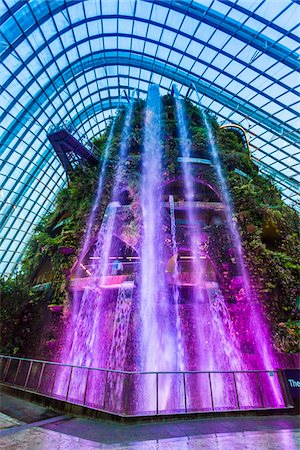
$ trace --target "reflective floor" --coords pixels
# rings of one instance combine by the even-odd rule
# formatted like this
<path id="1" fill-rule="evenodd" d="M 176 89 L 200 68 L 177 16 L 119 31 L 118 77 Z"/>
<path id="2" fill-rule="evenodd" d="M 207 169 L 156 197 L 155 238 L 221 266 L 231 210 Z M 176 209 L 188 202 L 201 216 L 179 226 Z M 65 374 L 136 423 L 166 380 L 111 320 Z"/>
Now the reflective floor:
<path id="1" fill-rule="evenodd" d="M 0 438 L 0 446 L 4 449 L 36 450 L 45 449 L 57 450 L 68 449 L 76 450 L 83 449 L 129 449 L 136 448 L 140 450 L 186 450 L 198 449 L 217 450 L 280 450 L 295 450 L 300 447 L 300 432 L 295 430 L 286 430 L 267 432 L 260 431 L 254 432 L 242 432 L 213 434 L 209 434 L 198 436 L 189 436 L 155 440 L 151 440 L 134 442 L 134 437 L 132 442 L 111 444 L 104 444 L 54 431 L 41 428 L 33 428 L 28 430 Z"/>
<path id="2" fill-rule="evenodd" d="M 0 448 L 7 450 L 62 450 L 97 449 L 180 450 L 202 449 L 213 450 L 295 450 L 300 448 L 300 436 L 299 417 L 290 415 L 278 416 L 271 416 L 200 418 L 194 419 L 167 421 L 158 423 L 150 422 L 125 424 L 108 421 L 62 416 L 41 406 L 2 393 L 0 420 Z"/>

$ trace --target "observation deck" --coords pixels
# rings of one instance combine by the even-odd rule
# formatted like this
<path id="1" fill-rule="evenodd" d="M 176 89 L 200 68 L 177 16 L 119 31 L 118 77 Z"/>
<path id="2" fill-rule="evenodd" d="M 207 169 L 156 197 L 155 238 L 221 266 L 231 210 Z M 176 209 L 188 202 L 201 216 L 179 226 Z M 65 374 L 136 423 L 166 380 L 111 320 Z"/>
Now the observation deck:
<path id="1" fill-rule="evenodd" d="M 76 131 L 68 125 L 62 124 L 64 125 L 52 127 L 47 134 L 47 137 L 50 142 L 67 173 L 72 172 L 78 164 L 82 164 L 83 160 L 87 162 L 91 165 L 97 165 L 98 161 L 95 155 L 95 146 L 85 138 L 75 136 Z"/>

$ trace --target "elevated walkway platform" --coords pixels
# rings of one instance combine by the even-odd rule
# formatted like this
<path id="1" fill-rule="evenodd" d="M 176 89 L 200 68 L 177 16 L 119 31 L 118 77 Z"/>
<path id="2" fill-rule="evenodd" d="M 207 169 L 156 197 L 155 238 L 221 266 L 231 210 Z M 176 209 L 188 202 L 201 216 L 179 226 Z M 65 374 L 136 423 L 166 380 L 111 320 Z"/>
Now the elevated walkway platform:
<path id="1" fill-rule="evenodd" d="M 49 130 L 47 137 L 55 151 L 63 166 L 67 173 L 73 170 L 79 164 L 83 161 L 87 161 L 90 165 L 97 165 L 98 161 L 94 154 L 93 149 L 93 144 L 86 140 L 85 144 L 81 138 L 81 140 L 73 135 L 71 131 L 64 127 L 57 126 Z"/>

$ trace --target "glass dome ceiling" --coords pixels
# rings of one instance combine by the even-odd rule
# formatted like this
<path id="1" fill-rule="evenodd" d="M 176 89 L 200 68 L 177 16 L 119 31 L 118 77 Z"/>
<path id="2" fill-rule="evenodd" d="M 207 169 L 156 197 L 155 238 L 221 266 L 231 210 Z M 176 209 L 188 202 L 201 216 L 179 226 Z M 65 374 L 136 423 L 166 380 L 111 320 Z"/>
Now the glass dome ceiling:
<path id="1" fill-rule="evenodd" d="M 271 174 L 277 182 L 287 202 L 295 204 L 299 188 L 299 41 L 299 0 L 286 0 L 244 1 L 217 0 L 205 1 L 179 0 L 166 1 L 146 0 L 50 0 L 0 0 L 1 36 L 0 40 L 1 62 L 0 73 L 1 83 L 0 104 L 1 152 L 0 156 L 1 174 L 0 206 L 1 210 L 0 273 L 11 273 L 17 266 L 35 226 L 41 218 L 52 206 L 58 191 L 66 182 L 65 173 L 46 136 L 49 127 L 67 121 L 73 124 L 80 134 L 92 138 L 103 130 L 109 117 L 114 114 L 122 91 L 138 90 L 140 96 L 145 96 L 149 83 L 158 83 L 164 95 L 175 81 L 182 95 L 186 94 L 192 81 L 200 92 L 202 105 L 217 116 L 220 124 L 235 123 L 243 126 L 249 134 L 251 152 L 259 162 L 262 172 Z M 197 101 L 196 93 L 192 91 L 191 100 Z"/>

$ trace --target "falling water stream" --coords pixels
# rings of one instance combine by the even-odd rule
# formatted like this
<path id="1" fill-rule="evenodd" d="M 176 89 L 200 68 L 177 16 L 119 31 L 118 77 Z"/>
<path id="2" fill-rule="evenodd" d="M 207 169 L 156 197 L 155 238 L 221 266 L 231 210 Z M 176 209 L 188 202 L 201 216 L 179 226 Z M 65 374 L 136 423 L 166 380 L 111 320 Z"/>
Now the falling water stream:
<path id="1" fill-rule="evenodd" d="M 101 167 L 99 175 L 96 195 L 93 204 L 89 217 L 88 221 L 87 228 L 84 238 L 82 247 L 77 263 L 77 277 L 80 267 L 80 263 L 81 263 L 89 248 L 91 241 L 93 227 L 95 226 L 95 222 L 96 214 L 98 210 L 100 203 L 103 190 L 104 179 L 106 174 L 107 162 L 110 149 L 115 129 L 115 125 L 117 116 L 117 113 L 112 122 L 109 133 L 108 138 L 106 142 L 103 157 L 101 163 Z"/>
<path id="2" fill-rule="evenodd" d="M 141 249 L 140 300 L 140 310 L 142 326 L 141 331 L 141 355 L 142 369 L 146 371 L 163 371 L 176 369 L 176 352 L 173 333 L 171 332 L 169 306 L 165 280 L 163 246 L 164 241 L 163 232 L 163 221 L 162 198 L 160 198 L 159 189 L 162 183 L 162 165 L 161 161 L 162 155 L 161 130 L 161 102 L 158 87 L 153 85 L 149 88 L 146 106 L 144 124 L 144 134 L 140 201 L 142 206 L 143 226 L 143 232 Z M 155 399 L 152 394 L 157 391 L 155 387 L 156 380 L 154 375 L 144 376 L 144 385 L 143 389 L 145 410 L 155 408 Z M 161 378 L 159 393 L 160 397 L 160 405 L 161 409 L 167 409 L 170 398 L 170 392 L 171 386 L 170 377 L 166 376 Z"/>
<path id="3" fill-rule="evenodd" d="M 139 253 L 139 273 L 134 275 L 134 282 L 121 282 L 118 291 L 109 288 L 110 264 L 117 215 L 120 210 L 119 195 L 126 180 L 126 167 L 133 110 L 132 102 L 127 106 L 111 196 L 93 246 L 93 257 L 89 266 L 90 276 L 81 298 L 78 292 L 74 296 L 74 306 L 66 332 L 61 358 L 64 363 L 81 366 L 125 370 L 128 335 L 132 332 L 137 341 L 132 350 L 137 370 L 154 373 L 135 376 L 129 383 L 135 394 L 130 400 L 134 412 L 146 413 L 160 410 L 173 412 L 185 408 L 192 410 L 235 408 L 239 401 L 246 405 L 257 405 L 259 401 L 254 377 L 246 375 L 236 379 L 233 372 L 247 368 L 239 337 L 243 330 L 237 330 L 219 284 L 214 280 L 207 280 L 207 255 L 203 249 L 203 229 L 201 211 L 196 203 L 196 182 L 191 161 L 192 147 L 184 103 L 179 96 L 178 89 L 174 87 L 176 113 L 182 164 L 182 176 L 184 188 L 184 208 L 187 225 L 185 231 L 190 253 L 191 281 L 184 289 L 180 286 L 181 268 L 179 262 L 180 251 L 176 233 L 176 206 L 173 195 L 169 194 L 169 227 L 171 234 L 171 247 L 174 264 L 171 284 L 167 283 L 166 264 L 170 257 L 166 248 L 167 226 L 167 208 L 164 208 L 162 191 L 163 179 L 161 123 L 161 103 L 158 86 L 150 85 L 145 108 L 142 165 L 138 195 L 142 213 L 142 222 Z M 222 170 L 219 154 L 208 119 L 201 108 L 210 147 L 211 155 L 223 198 L 226 223 L 235 249 L 237 264 L 241 273 L 249 318 L 249 324 L 256 346 L 257 369 L 274 367 L 266 329 L 256 303 L 244 259 L 239 231 L 233 219 L 231 200 Z M 87 404 L 121 412 L 125 388 L 123 374 L 109 373 L 85 369 L 63 368 L 59 372 L 52 391 L 58 398 L 85 399 Z M 115 126 L 113 121 L 105 148 L 95 200 L 90 215 L 79 262 L 83 261 L 91 244 L 91 236 L 103 189 L 108 157 Z M 268 395 L 274 396 L 276 407 L 282 403 L 275 381 L 268 379 L 264 386 Z M 227 371 L 226 374 L 211 373 L 193 374 L 194 369 L 205 371 Z M 184 377 L 175 371 L 189 371 Z M 239 399 L 233 388 L 238 385 Z M 132 309 L 136 327 L 132 327 Z M 167 372 L 158 375 L 154 372 Z"/>
<path id="4" fill-rule="evenodd" d="M 119 156 L 111 197 L 111 202 L 107 208 L 103 224 L 98 233 L 94 249 L 91 271 L 92 276 L 89 284 L 84 291 L 78 307 L 73 309 L 71 318 L 66 331 L 66 337 L 61 359 L 68 364 L 90 367 L 106 367 L 111 332 L 104 318 L 104 312 L 109 300 L 106 290 L 101 288 L 105 281 L 109 266 L 109 259 L 116 213 L 119 203 L 117 199 L 125 172 L 125 163 L 127 156 L 129 134 L 130 134 L 133 106 L 130 102 L 126 110 L 125 121 L 122 132 Z M 85 395 L 91 404 L 96 404 L 99 399 L 99 387 L 103 382 L 102 372 L 93 372 L 89 374 L 88 392 L 83 392 L 87 375 L 88 374 L 74 368 L 72 375 L 72 381 L 69 387 L 69 397 L 81 398 Z M 59 374 L 55 383 L 54 392 L 59 396 L 65 395 L 69 377 L 69 369 L 62 369 Z M 103 183 L 101 176 L 98 183 Z"/>
<path id="5" fill-rule="evenodd" d="M 185 371 L 184 358 L 184 351 L 182 335 L 182 330 L 180 314 L 179 303 L 180 299 L 179 286 L 179 282 L 178 253 L 178 249 L 176 237 L 176 231 L 175 212 L 174 199 L 173 195 L 169 195 L 170 215 L 171 225 L 172 247 L 172 251 L 174 259 L 174 264 L 173 287 L 173 298 L 175 309 L 176 330 L 177 342 L 177 350 L 178 366 L 177 370 L 181 371 Z"/>
<path id="6" fill-rule="evenodd" d="M 195 182 L 190 161 L 191 155 L 191 142 L 188 131 L 186 114 L 184 105 L 175 85 L 174 89 L 180 147 L 182 155 L 182 166 L 189 231 L 190 245 L 193 256 L 192 262 L 193 270 L 197 277 L 198 283 L 194 290 L 193 309 L 194 313 L 192 319 L 195 324 L 196 336 L 196 344 L 198 348 L 196 366 L 202 370 L 241 370 L 242 364 L 238 342 L 232 329 L 229 315 L 224 298 L 216 282 L 214 288 L 207 287 L 204 262 L 205 258 L 200 251 L 202 230 L 200 221 L 196 216 L 196 210 L 193 204 L 195 197 Z M 217 377 L 217 381 L 214 385 L 215 404 L 225 404 L 234 406 L 237 400 L 233 398 L 234 393 L 228 387 L 230 383 L 225 375 Z M 198 390 L 202 390 L 202 398 L 208 397 L 203 381 L 198 384 Z"/>
<path id="7" fill-rule="evenodd" d="M 233 219 L 233 211 L 232 202 L 228 187 L 223 172 L 219 152 L 209 120 L 201 105 L 198 92 L 196 90 L 198 97 L 200 110 L 208 137 L 209 146 L 216 173 L 226 208 L 225 209 L 226 221 L 234 246 L 237 258 L 238 265 L 242 278 L 246 301 L 248 306 L 247 311 L 248 313 L 249 327 L 256 349 L 256 368 L 272 369 L 278 365 L 272 346 L 267 324 L 264 323 L 262 313 L 256 300 L 256 296 L 255 291 L 251 285 L 250 278 L 245 262 L 240 234 L 236 223 Z M 283 405 L 284 401 L 282 397 L 280 388 L 277 380 L 270 376 L 264 384 L 264 388 L 273 399 L 269 402 L 275 406 Z M 245 330 L 237 330 L 242 333 Z"/>

